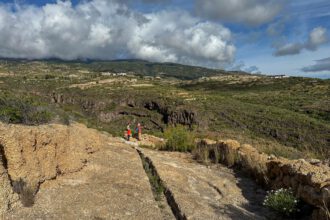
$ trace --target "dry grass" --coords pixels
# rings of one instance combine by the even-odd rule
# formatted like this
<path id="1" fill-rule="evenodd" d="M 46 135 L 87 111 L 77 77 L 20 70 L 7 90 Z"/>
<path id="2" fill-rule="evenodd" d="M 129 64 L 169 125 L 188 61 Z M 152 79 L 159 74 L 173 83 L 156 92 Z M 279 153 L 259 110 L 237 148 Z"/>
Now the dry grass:
<path id="1" fill-rule="evenodd" d="M 218 144 L 208 145 L 202 142 L 198 144 L 198 145 L 192 152 L 194 156 L 194 157 L 197 161 L 202 162 L 207 164 L 211 162 L 214 163 L 222 163 L 230 167 L 234 166 L 237 162 L 239 157 L 237 151 L 233 150 L 225 144 L 222 143 Z"/>
<path id="2" fill-rule="evenodd" d="M 210 151 L 208 147 L 198 147 L 194 149 L 192 153 L 193 153 L 194 158 L 199 162 L 207 164 L 211 163 L 210 162 L 210 157 L 209 153 Z"/>

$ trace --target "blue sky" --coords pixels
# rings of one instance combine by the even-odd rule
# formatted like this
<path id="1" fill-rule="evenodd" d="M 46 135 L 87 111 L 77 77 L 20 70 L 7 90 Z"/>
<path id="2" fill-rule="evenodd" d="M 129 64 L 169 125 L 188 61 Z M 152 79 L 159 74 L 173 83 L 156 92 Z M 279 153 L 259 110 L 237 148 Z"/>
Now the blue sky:
<path id="1" fill-rule="evenodd" d="M 162 62 L 172 62 L 233 70 L 240 70 L 270 74 L 284 74 L 326 78 L 330 78 L 330 0 L 192 0 L 88 0 L 82 1 L 76 0 L 69 2 L 50 0 L 1 0 L 0 8 L 0 57 L 39 58 L 57 57 L 64 59 L 90 58 L 101 59 L 136 58 Z"/>

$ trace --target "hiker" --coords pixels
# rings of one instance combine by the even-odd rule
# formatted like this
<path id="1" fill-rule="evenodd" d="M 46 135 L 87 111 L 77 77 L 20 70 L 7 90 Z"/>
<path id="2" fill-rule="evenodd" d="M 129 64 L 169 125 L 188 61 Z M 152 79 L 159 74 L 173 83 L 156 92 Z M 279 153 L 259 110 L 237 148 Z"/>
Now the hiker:
<path id="1" fill-rule="evenodd" d="M 135 128 L 136 136 L 137 140 L 140 141 L 141 139 L 142 131 L 142 127 L 140 123 L 138 123 L 136 129 Z"/>
<path id="2" fill-rule="evenodd" d="M 130 141 L 131 133 L 130 124 L 129 122 L 126 129 L 127 133 L 127 141 Z"/>

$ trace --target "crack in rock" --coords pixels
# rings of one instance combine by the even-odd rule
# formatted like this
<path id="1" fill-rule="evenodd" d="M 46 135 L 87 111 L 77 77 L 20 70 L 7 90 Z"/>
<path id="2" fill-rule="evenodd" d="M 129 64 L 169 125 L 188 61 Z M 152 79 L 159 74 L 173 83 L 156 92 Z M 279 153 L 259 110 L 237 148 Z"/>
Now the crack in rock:
<path id="1" fill-rule="evenodd" d="M 173 194 L 160 177 L 158 173 L 156 168 L 149 157 L 146 157 L 139 149 L 135 148 L 140 156 L 143 164 L 143 166 L 148 177 L 153 190 L 154 192 L 156 189 L 155 199 L 157 202 L 157 193 L 163 193 L 167 201 L 168 206 L 170 207 L 174 216 L 177 220 L 187 220 L 187 216 L 183 213 L 175 199 Z"/>

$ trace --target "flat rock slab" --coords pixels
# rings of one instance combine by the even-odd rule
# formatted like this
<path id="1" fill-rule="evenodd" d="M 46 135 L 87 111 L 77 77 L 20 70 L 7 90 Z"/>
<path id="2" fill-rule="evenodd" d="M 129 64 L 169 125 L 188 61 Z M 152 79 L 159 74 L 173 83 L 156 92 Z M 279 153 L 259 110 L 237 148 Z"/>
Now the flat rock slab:
<path id="1" fill-rule="evenodd" d="M 219 165 L 215 168 L 211 168 L 197 163 L 191 157 L 191 155 L 187 154 L 172 152 L 166 152 L 154 151 L 146 149 L 139 149 L 145 156 L 151 160 L 166 188 L 170 190 L 182 214 L 188 219 L 198 219 L 202 220 L 209 219 L 262 219 L 270 213 L 262 206 L 262 199 L 264 198 L 265 192 L 261 190 L 250 180 L 246 178 L 238 178 L 231 170 Z"/>
<path id="2" fill-rule="evenodd" d="M 86 167 L 79 172 L 61 176 L 53 181 L 48 181 L 41 185 L 41 187 L 36 197 L 34 206 L 30 208 L 23 208 L 9 213 L 4 219 L 22 219 L 26 220 L 33 219 L 59 219 L 64 220 L 87 219 L 91 220 L 120 219 L 162 219 L 161 212 L 154 199 L 148 178 L 144 170 L 138 153 L 132 148 L 114 139 L 113 142 L 106 143 L 104 148 L 92 155 Z"/>

